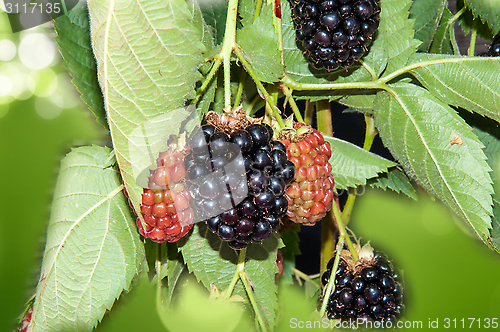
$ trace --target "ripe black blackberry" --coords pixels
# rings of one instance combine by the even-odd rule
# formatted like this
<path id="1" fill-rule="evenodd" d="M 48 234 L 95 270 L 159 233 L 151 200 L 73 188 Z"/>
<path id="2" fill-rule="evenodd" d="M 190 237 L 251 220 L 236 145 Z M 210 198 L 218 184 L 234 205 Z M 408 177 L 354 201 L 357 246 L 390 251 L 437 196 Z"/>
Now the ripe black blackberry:
<path id="1" fill-rule="evenodd" d="M 493 57 L 500 57 L 500 35 L 499 33 L 494 39 L 488 50 L 487 55 Z"/>
<path id="2" fill-rule="evenodd" d="M 300 48 L 304 51 L 307 60 L 314 68 L 331 71 L 341 67 L 346 68 L 366 54 L 379 24 L 379 17 L 380 9 L 379 0 L 291 0 L 292 16 Z"/>
<path id="3" fill-rule="evenodd" d="M 265 124 L 253 123 L 245 127 L 248 118 L 244 117 L 245 125 L 241 125 L 240 121 L 229 115 L 223 115 L 221 120 L 216 116 L 217 125 L 206 124 L 199 131 L 195 130 L 188 141 L 191 151 L 185 158 L 185 164 L 190 182 L 190 191 L 193 198 L 194 209 L 198 215 L 197 220 L 205 220 L 210 230 L 235 249 L 242 249 L 252 242 L 260 242 L 269 236 L 278 227 L 280 220 L 287 212 L 288 202 L 284 195 L 287 183 L 292 180 L 287 175 L 295 172 L 295 167 L 287 161 L 285 149 L 281 142 L 271 140 L 273 134 L 271 127 Z"/>
<path id="4" fill-rule="evenodd" d="M 340 319 L 345 320 L 363 318 L 374 321 L 394 322 L 404 309 L 402 293 L 403 289 L 400 278 L 387 258 L 380 254 L 374 254 L 373 250 L 368 244 L 361 248 L 357 247 L 359 260 L 355 262 L 349 250 L 343 250 L 335 278 L 335 289 L 329 297 L 327 307 L 327 315 L 329 319 Z M 328 262 L 327 270 L 322 276 L 322 285 L 326 286 L 330 277 L 335 258 L 334 257 Z"/>

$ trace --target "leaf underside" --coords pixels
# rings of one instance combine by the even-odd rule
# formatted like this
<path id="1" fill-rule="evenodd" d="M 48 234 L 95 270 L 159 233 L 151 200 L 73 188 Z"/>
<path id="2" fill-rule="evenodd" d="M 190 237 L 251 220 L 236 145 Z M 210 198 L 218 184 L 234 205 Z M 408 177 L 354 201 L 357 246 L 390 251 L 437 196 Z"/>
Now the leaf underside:
<path id="1" fill-rule="evenodd" d="M 213 39 L 204 25 L 202 15 L 196 3 L 188 3 L 182 0 L 173 0 L 166 2 L 155 0 L 118 1 L 89 1 L 93 49 L 97 60 L 99 81 L 103 90 L 108 122 L 117 159 L 123 179 L 134 208 L 139 216 L 142 188 L 136 181 L 141 174 L 148 174 L 148 169 L 154 167 L 158 153 L 167 149 L 166 140 L 169 135 L 178 133 L 181 128 L 182 121 L 192 112 L 183 107 L 186 101 L 194 96 L 196 82 L 202 78 L 198 68 L 204 59 L 203 52 L 207 51 L 207 40 Z"/>
<path id="2" fill-rule="evenodd" d="M 410 8 L 410 18 L 415 20 L 414 26 L 415 34 L 415 38 L 422 42 L 418 50 L 422 52 L 427 52 L 429 49 L 432 41 L 440 25 L 442 16 L 447 4 L 447 0 L 414 0 L 414 1 Z"/>
<path id="3" fill-rule="evenodd" d="M 120 176 L 116 169 L 107 166 L 111 149 L 93 146 L 73 149 L 62 161 L 54 195 L 47 235 L 47 240 L 33 310 L 32 322 L 28 331 L 90 331 L 110 308 L 123 291 L 129 289 L 132 279 L 138 272 L 144 257 L 144 247 L 136 230 L 135 221 L 123 192 Z"/>
<path id="4" fill-rule="evenodd" d="M 408 175 L 419 183 L 432 195 L 437 197 L 470 225 L 486 244 L 491 226 L 492 197 L 493 190 L 489 173 L 490 169 L 486 162 L 486 157 L 482 150 L 483 146 L 467 124 L 449 106 L 437 99 L 425 89 L 412 84 L 397 83 L 392 85 L 389 92 L 385 92 L 379 95 L 377 111 L 375 115 L 375 123 L 384 144 L 399 161 Z"/>

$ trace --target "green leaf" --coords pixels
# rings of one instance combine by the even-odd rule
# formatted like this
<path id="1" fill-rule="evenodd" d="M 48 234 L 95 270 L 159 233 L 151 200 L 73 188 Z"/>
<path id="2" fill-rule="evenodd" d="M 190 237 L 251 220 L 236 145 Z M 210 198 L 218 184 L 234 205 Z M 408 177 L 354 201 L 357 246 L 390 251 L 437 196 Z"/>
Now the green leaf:
<path id="1" fill-rule="evenodd" d="M 492 39 L 493 35 L 488 24 L 483 22 L 480 18 L 474 15 L 471 9 L 467 8 L 467 10 L 460 16 L 459 20 L 460 26 L 464 33 L 466 35 L 472 31 L 472 30 L 476 30 L 478 35 L 479 36 L 487 40 Z M 464 4 L 464 0 L 456 0 L 456 10 L 457 12 L 466 6 Z"/>
<path id="2" fill-rule="evenodd" d="M 411 71 L 414 76 L 431 92 L 451 105 L 464 108 L 468 110 L 493 119 L 498 122 L 500 119 L 500 113 L 498 107 L 500 103 L 500 86 L 498 83 L 498 76 L 491 73 L 500 70 L 500 58 L 486 57 L 476 57 L 418 54 L 413 57 L 413 61 L 417 62 L 430 61 L 438 61 L 441 63 L 420 67 Z"/>
<path id="3" fill-rule="evenodd" d="M 57 33 L 57 37 L 55 39 L 59 46 L 65 64 L 72 78 L 72 82 L 80 93 L 81 99 L 86 103 L 90 110 L 96 117 L 96 121 L 108 130 L 103 98 L 97 78 L 97 65 L 92 50 L 90 38 L 90 31 L 88 11 L 86 5 L 82 4 L 77 4 L 74 8 L 65 15 L 60 16 L 54 20 L 54 27 Z"/>
<path id="4" fill-rule="evenodd" d="M 90 331 L 102 318 L 105 312 L 110 309 L 123 290 L 129 290 L 133 277 L 138 273 L 144 257 L 144 247 L 136 230 L 135 219 L 127 203 L 118 170 L 105 166 L 111 149 L 93 146 L 73 149 L 62 161 L 54 194 L 47 234 L 47 240 L 33 310 L 32 323 L 27 331 Z"/>
<path id="5" fill-rule="evenodd" d="M 495 190 L 493 197 L 493 211 L 492 228 L 490 232 L 491 236 L 487 238 L 487 245 L 492 249 L 498 253 L 500 253 L 500 138 L 498 132 L 498 126 L 484 130 L 478 128 L 474 128 L 474 132 L 485 146 L 485 150 L 484 151 L 488 160 L 488 164 L 493 170 L 491 174 Z"/>
<path id="6" fill-rule="evenodd" d="M 218 45 L 222 43 L 224 36 L 226 23 L 227 13 L 227 8 L 228 6 L 227 1 L 217 0 L 213 1 L 197 1 L 199 5 L 201 11 L 203 15 L 204 20 L 207 25 L 211 27 L 211 31 L 216 45 Z"/>
<path id="7" fill-rule="evenodd" d="M 410 8 L 410 19 L 415 19 L 414 27 L 415 33 L 415 38 L 422 42 L 418 49 L 419 51 L 424 52 L 428 51 L 436 33 L 441 24 L 441 20 L 444 10 L 447 9 L 447 0 L 414 0 L 414 1 Z"/>
<path id="8" fill-rule="evenodd" d="M 485 241 L 491 227 L 492 197 L 493 190 L 489 173 L 490 169 L 486 162 L 486 157 L 482 150 L 483 146 L 471 129 L 455 111 L 421 87 L 411 84 L 396 83 L 391 86 L 390 90 L 379 95 L 377 111 L 375 115 L 375 123 L 384 144 L 398 160 L 407 174 L 425 188 L 431 195 L 435 196 L 452 209 L 456 214 L 469 223 L 481 239 Z"/>
<path id="9" fill-rule="evenodd" d="M 410 56 L 416 52 L 421 41 L 414 39 L 414 19 L 408 19 L 409 13 L 409 9 L 413 0 L 386 0 L 381 2 L 382 10 L 380 14 L 380 25 L 377 39 L 383 40 L 383 46 L 387 51 L 388 60 L 387 64 L 386 73 L 390 73 L 402 67 L 408 63 Z"/>
<path id="10" fill-rule="evenodd" d="M 236 252 L 209 230 L 205 224 L 198 224 L 194 229 L 187 242 L 179 248 L 189 271 L 193 273 L 200 282 L 209 290 L 212 283 L 221 291 L 228 288 L 234 274 L 238 257 Z M 275 326 L 276 312 L 278 306 L 275 281 L 275 275 L 278 271 L 276 263 L 277 251 L 280 240 L 274 232 L 269 239 L 264 240 L 262 244 L 250 244 L 247 250 L 245 269 L 252 283 L 254 290 L 254 296 L 269 326 Z M 233 293 L 248 299 L 245 291 L 239 281 Z"/>
<path id="11" fill-rule="evenodd" d="M 455 21 L 452 21 L 453 15 L 449 9 L 445 7 L 442 17 L 439 28 L 437 30 L 430 46 L 429 53 L 446 54 L 452 54 L 454 53 L 452 45 L 457 45 L 456 40 L 451 40 L 450 29 L 454 29 L 454 25 Z"/>
<path id="12" fill-rule="evenodd" d="M 274 13 L 272 4 L 263 7 L 260 14 L 254 22 L 243 27 L 237 34 L 237 39 L 243 50 L 243 54 L 256 73 L 259 80 L 264 82 L 271 83 L 278 82 L 283 75 L 283 66 L 281 63 L 281 54 L 279 50 L 278 40 L 278 36 L 275 32 L 273 21 Z"/>
<path id="13" fill-rule="evenodd" d="M 413 186 L 408 178 L 404 173 L 404 172 L 397 167 L 394 167 L 387 172 L 374 179 L 369 180 L 369 185 L 374 188 L 379 188 L 384 190 L 390 189 L 398 193 L 402 193 L 415 200 L 418 199 Z"/>
<path id="14" fill-rule="evenodd" d="M 486 22 L 492 30 L 494 35 L 498 34 L 500 31 L 500 3 L 496 0 L 465 0 L 465 5 L 471 9 L 475 17 L 479 16 L 483 22 Z"/>
<path id="15" fill-rule="evenodd" d="M 332 166 L 332 174 L 335 180 L 335 188 L 347 189 L 349 187 L 355 187 L 359 185 L 365 185 L 367 179 L 375 177 L 380 173 L 387 172 L 388 168 L 396 165 L 395 163 L 363 149 L 353 144 L 336 138 L 325 136 L 325 140 L 330 143 L 332 154 L 329 161 Z"/>
<path id="16" fill-rule="evenodd" d="M 376 99 L 376 92 L 372 92 L 368 94 L 359 94 L 347 95 L 338 100 L 339 103 L 360 112 L 367 113 L 372 113 L 374 108 L 374 104 Z"/>
<path id="17" fill-rule="evenodd" d="M 183 121 L 190 113 L 183 107 L 186 100 L 193 98 L 195 94 L 195 83 L 203 77 L 197 69 L 204 59 L 206 32 L 201 12 L 195 3 L 188 3 L 183 0 L 172 0 L 165 2 L 157 0 L 140 0 L 119 2 L 107 1 L 89 1 L 93 47 L 98 65 L 99 81 L 103 89 L 106 111 L 113 144 L 125 185 L 136 212 L 139 216 L 142 188 L 135 180 L 142 174 L 147 173 L 149 167 L 153 167 L 159 152 L 166 150 L 166 136 L 178 132 Z"/>
<path id="18" fill-rule="evenodd" d="M 292 228 L 286 231 L 281 234 L 281 238 L 285 246 L 280 249 L 283 259 L 283 273 L 280 279 L 280 284 L 292 284 L 294 280 L 293 275 L 294 274 L 292 268 L 296 267 L 295 266 L 295 256 L 301 254 L 299 246 L 300 239 L 298 233 L 300 230 L 300 225 L 296 224 Z"/>

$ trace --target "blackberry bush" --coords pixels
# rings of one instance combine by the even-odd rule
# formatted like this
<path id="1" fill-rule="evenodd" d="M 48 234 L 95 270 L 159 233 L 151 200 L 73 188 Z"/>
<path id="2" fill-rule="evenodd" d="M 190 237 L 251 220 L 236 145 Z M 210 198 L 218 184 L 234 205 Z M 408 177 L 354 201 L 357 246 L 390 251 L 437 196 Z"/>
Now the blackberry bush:
<path id="1" fill-rule="evenodd" d="M 361 58 L 367 53 L 379 24 L 380 5 L 378 0 L 323 0 L 317 1 L 309 0 L 291 0 L 292 16 L 299 44 L 304 51 L 308 62 L 317 69 L 335 70 L 340 67 L 346 68 Z"/>
<path id="2" fill-rule="evenodd" d="M 72 149 L 62 161 L 55 187 L 45 249 L 26 330 L 30 331 L 91 331 L 117 301 L 128 304 L 122 293 L 133 288 L 155 292 L 136 312 L 157 305 L 141 323 L 150 324 L 158 314 L 166 330 L 216 330 L 269 331 L 285 329 L 291 314 L 304 313 L 305 320 L 362 318 L 393 321 L 403 317 L 402 281 L 386 258 L 360 250 L 351 241 L 359 237 L 384 246 L 384 252 L 397 252 L 401 266 L 414 273 L 408 280 L 422 278 L 436 260 L 415 260 L 415 249 L 431 257 L 446 255 L 447 271 L 432 270 L 437 279 L 453 275 L 461 285 L 474 280 L 474 299 L 457 288 L 427 304 L 437 315 L 452 297 L 461 309 L 473 303 L 491 304 L 494 258 L 466 249 L 457 259 L 453 246 L 477 245 L 467 238 L 456 242 L 458 232 L 448 237 L 439 229 L 440 241 L 424 247 L 439 224 L 410 214 L 427 202 L 426 193 L 449 208 L 493 251 L 500 252 L 500 224 L 498 217 L 499 145 L 500 57 L 475 56 L 478 35 L 489 41 L 500 32 L 499 9 L 471 0 L 450 9 L 447 1 L 407 0 L 312 0 L 270 1 L 230 0 L 216 4 L 203 1 L 166 0 L 103 1 L 89 0 L 67 10 L 53 21 L 62 57 L 83 99 L 109 135 L 108 146 L 84 146 Z M 7 203 L 5 220 L 18 221 L 23 207 L 36 208 L 24 198 L 37 196 L 35 190 L 16 198 L 17 187 L 5 190 Z M 378 188 L 422 199 L 417 203 L 368 204 Z M 24 164 L 8 174 L 30 188 L 37 188 Z M 13 142 L 28 141 L 6 123 L 0 132 Z M 405 320 L 425 321 L 427 317 L 419 317 L 420 301 L 415 301 Z M 26 157 L 41 169 L 35 145 L 16 150 L 30 151 Z M 461 29 L 471 38 L 464 46 L 455 40 L 454 30 Z M 19 234 L 19 222 L 7 222 L 5 234 Z M 1 110 L 0 121 L 15 121 L 19 114 Z M 186 138 L 186 148 L 171 148 L 172 137 Z M 332 275 L 331 253 L 341 261 L 338 274 Z M 316 226 L 312 241 L 306 238 L 303 225 Z M 430 286 L 415 290 L 414 296 L 424 296 L 435 281 L 426 279 Z M 13 98 L 5 88 L 0 93 L 2 106 Z M 40 228 L 27 226 L 32 217 L 21 221 L 23 233 Z M 0 73 L 1 86 L 9 87 L 10 78 Z M 290 283 L 305 290 L 295 294 L 287 288 Z M 29 46 L 23 33 L 19 55 Z M 24 97 L 14 83 L 12 91 L 16 99 Z M 45 135 L 37 135 L 32 142 L 41 145 Z M 488 52 L 496 56 L 497 38 Z M 12 264 L 11 269 L 26 269 L 25 264 Z M 204 319 L 185 319 L 201 312 Z M 134 287 L 151 281 L 156 287 Z M 196 291 L 200 284 L 211 294 Z M 466 261 L 468 269 L 454 270 Z M 321 252 L 306 252 L 317 245 Z M 39 115 L 44 104 L 35 103 Z M 52 129 L 59 122 L 45 122 Z M 0 67 L 13 73 L 11 65 Z M 54 135 L 70 131 L 53 130 Z M 302 259 L 295 263 L 302 247 Z M 51 71 L 38 71 L 34 77 Z"/>

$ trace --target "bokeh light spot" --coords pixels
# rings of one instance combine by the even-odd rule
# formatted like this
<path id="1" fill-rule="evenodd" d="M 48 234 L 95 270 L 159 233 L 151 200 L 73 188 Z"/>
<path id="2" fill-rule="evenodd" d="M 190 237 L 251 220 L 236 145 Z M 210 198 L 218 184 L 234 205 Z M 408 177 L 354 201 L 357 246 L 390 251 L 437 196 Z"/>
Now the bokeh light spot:
<path id="1" fill-rule="evenodd" d="M 3 61 L 9 61 L 13 59 L 15 57 L 16 53 L 16 45 L 11 40 L 7 39 L 3 39 L 1 40 L 0 41 L 0 60 Z"/>
<path id="2" fill-rule="evenodd" d="M 4 75 L 0 75 L 0 96 L 5 96 L 10 95 L 13 89 L 13 83 L 11 79 L 8 76 Z"/>
<path id="3" fill-rule="evenodd" d="M 51 98 L 47 98 L 41 97 L 40 98 L 36 98 L 35 103 L 35 110 L 36 112 L 41 118 L 49 120 L 57 118 L 62 112 L 62 108 L 56 105 L 52 102 Z"/>
<path id="4" fill-rule="evenodd" d="M 50 38 L 43 34 L 39 33 L 30 33 L 21 38 L 18 51 L 19 57 L 22 63 L 29 68 L 37 70 L 42 69 L 50 65 L 54 61 L 55 53 L 55 49 L 54 42 Z"/>

